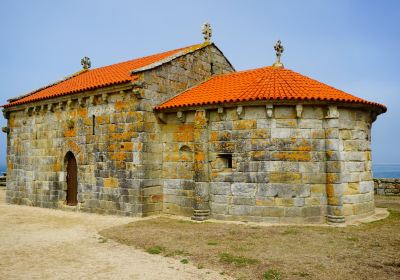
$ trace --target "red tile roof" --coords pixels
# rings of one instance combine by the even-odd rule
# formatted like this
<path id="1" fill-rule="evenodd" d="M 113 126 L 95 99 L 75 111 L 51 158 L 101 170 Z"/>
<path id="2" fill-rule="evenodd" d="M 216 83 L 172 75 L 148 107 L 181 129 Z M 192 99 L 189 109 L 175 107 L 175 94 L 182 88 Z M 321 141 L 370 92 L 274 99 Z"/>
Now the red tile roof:
<path id="1" fill-rule="evenodd" d="M 56 97 L 94 89 L 106 86 L 115 85 L 135 80 L 136 75 L 130 73 L 134 70 L 139 70 L 144 67 L 149 68 L 153 63 L 156 67 L 164 61 L 201 48 L 209 44 L 206 43 L 173 50 L 136 59 L 111 65 L 94 69 L 90 69 L 86 71 L 82 71 L 68 77 L 63 80 L 39 89 L 17 99 L 11 100 L 9 104 L 4 105 L 4 107 L 9 107 L 17 105 Z"/>
<path id="2" fill-rule="evenodd" d="M 287 69 L 270 66 L 247 71 L 237 72 L 216 76 L 205 82 L 186 91 L 158 106 L 154 109 L 159 110 L 170 108 L 178 108 L 192 106 L 198 106 L 214 104 L 263 100 L 271 100 L 322 101 L 329 101 L 366 104 L 379 107 L 386 112 L 386 107 L 380 104 L 364 100 L 322 83 Z"/>

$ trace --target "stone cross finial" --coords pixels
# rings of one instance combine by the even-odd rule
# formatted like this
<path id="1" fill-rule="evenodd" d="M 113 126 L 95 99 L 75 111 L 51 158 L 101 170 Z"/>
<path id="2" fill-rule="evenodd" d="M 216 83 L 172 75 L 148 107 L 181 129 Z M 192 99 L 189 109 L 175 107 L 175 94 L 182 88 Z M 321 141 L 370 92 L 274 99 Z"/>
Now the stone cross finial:
<path id="1" fill-rule="evenodd" d="M 279 40 L 275 43 L 274 49 L 276 52 L 276 58 L 277 56 L 275 63 L 272 65 L 275 67 L 282 68 L 285 66 L 280 62 L 281 55 L 284 51 L 284 47 L 281 45 L 281 41 Z"/>
<path id="2" fill-rule="evenodd" d="M 203 24 L 202 29 L 202 33 L 204 36 L 205 43 L 206 42 L 210 42 L 212 35 L 212 29 L 210 24 L 206 22 L 206 23 Z"/>
<path id="3" fill-rule="evenodd" d="M 91 63 L 90 58 L 89 58 L 85 56 L 85 57 L 81 59 L 81 65 L 82 65 L 84 70 L 86 70 L 90 68 L 91 67 Z"/>

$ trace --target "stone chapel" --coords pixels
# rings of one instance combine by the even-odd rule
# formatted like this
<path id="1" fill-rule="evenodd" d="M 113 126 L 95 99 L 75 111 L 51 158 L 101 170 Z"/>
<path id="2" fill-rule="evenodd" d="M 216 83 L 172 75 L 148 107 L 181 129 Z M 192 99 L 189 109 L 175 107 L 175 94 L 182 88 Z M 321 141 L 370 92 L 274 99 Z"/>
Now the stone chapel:
<path id="1" fill-rule="evenodd" d="M 372 215 L 375 208 L 371 164 L 371 126 L 378 115 L 387 111 L 384 105 L 364 100 L 285 68 L 280 59 L 283 48 L 279 41 L 276 45 L 277 61 L 271 66 L 237 72 L 218 47 L 210 41 L 211 29 L 206 25 L 204 43 L 148 56 L 90 70 L 90 59 L 82 58 L 82 70 L 62 80 L 10 100 L 2 110 L 9 123 L 2 130 L 7 133 L 7 202 L 49 208 L 65 208 L 87 212 L 133 216 L 145 216 L 164 213 L 191 217 L 196 220 L 215 219 L 287 223 L 340 223 Z"/>

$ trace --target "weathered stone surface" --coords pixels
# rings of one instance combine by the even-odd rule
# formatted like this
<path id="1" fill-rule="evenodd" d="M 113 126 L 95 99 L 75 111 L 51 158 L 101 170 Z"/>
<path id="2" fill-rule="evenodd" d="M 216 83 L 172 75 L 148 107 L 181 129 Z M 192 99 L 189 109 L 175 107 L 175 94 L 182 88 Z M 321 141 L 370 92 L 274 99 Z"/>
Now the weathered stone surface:
<path id="1" fill-rule="evenodd" d="M 380 178 L 378 179 L 374 179 L 374 188 L 375 194 L 384 195 L 393 195 L 400 196 L 400 179 L 394 179 Z"/>
<path id="2" fill-rule="evenodd" d="M 133 94 L 127 94 L 113 88 L 105 99 L 101 96 L 94 97 L 93 102 L 83 107 L 75 100 L 62 110 L 39 112 L 29 116 L 20 111 L 11 113 L 9 121 L 10 132 L 9 139 L 7 201 L 45 207 L 63 207 L 67 191 L 65 153 L 70 150 L 76 157 L 78 165 L 78 203 L 82 211 L 112 214 L 143 216 L 164 213 L 205 218 L 209 216 L 221 219 L 279 222 L 325 222 L 327 217 L 338 222 L 349 216 L 368 215 L 373 209 L 369 111 L 319 104 L 302 104 L 302 114 L 296 114 L 296 105 L 273 104 L 272 114 L 267 114 L 265 104 L 241 104 L 226 108 L 222 106 L 177 112 L 164 112 L 162 118 L 153 112 L 153 107 L 192 86 L 210 77 L 210 60 L 205 50 L 137 75 L 142 84 L 140 100 Z M 220 72 L 228 72 L 233 70 L 219 52 L 213 49 L 215 67 Z M 399 194 L 398 189 L 385 181 L 379 181 L 378 193 Z M 93 114 L 96 124 L 93 131 Z"/>

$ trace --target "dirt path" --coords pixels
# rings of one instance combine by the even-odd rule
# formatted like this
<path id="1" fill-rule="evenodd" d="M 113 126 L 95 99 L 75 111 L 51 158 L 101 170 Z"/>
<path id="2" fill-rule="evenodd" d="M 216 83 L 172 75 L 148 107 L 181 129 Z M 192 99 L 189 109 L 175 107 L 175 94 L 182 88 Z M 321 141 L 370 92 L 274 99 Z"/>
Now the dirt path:
<path id="1" fill-rule="evenodd" d="M 177 260 L 156 255 L 152 255 L 112 241 L 101 239 L 97 232 L 102 229 L 131 222 L 136 219 L 129 218 L 70 212 L 23 206 L 9 205 L 4 204 L 4 189 L 0 188 L 0 279 L 139 279 L 228 279 L 216 272 L 204 269 L 199 269 L 189 264 L 182 264 Z"/>

